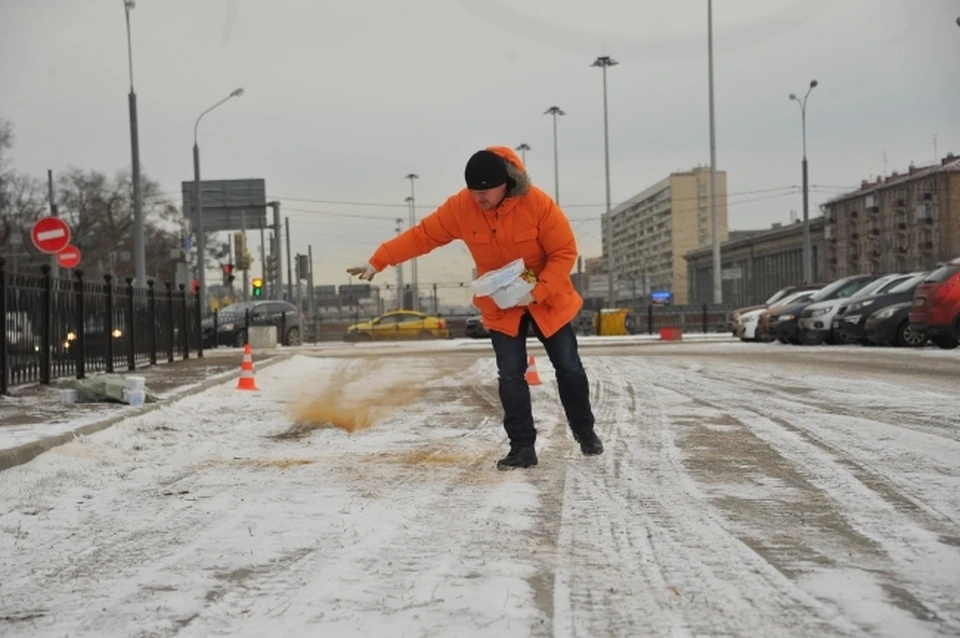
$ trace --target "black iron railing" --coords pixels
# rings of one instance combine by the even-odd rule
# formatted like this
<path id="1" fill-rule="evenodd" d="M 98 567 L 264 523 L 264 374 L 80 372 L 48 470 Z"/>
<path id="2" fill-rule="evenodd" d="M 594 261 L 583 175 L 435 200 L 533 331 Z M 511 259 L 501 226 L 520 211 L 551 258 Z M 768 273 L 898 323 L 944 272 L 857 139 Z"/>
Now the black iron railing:
<path id="1" fill-rule="evenodd" d="M 40 274 L 10 273 L 5 270 L 5 260 L 0 258 L 0 377 L 0 393 L 6 393 L 11 386 L 32 383 L 49 384 L 53 379 L 71 376 L 82 378 L 91 373 L 132 370 L 164 360 L 189 359 L 192 350 L 201 357 L 199 296 L 187 291 L 183 285 L 175 287 L 168 281 L 160 288 L 151 279 L 145 288 L 135 287 L 131 278 L 116 282 L 109 274 L 100 280 L 86 280 L 82 271 L 76 269 L 69 278 L 53 277 L 49 266 L 42 265 Z"/>

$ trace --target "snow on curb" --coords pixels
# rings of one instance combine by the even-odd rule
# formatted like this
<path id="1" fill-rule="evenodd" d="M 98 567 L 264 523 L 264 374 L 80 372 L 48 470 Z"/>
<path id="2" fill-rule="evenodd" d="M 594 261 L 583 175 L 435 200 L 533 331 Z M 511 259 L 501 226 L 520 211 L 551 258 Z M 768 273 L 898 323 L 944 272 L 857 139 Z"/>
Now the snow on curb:
<path id="1" fill-rule="evenodd" d="M 239 376 L 239 370 L 231 370 L 213 376 L 201 382 L 179 387 L 161 395 L 158 402 L 136 407 L 122 408 L 120 412 L 106 419 L 86 423 L 82 421 L 62 424 L 67 430 L 54 435 L 48 436 L 7 449 L 0 449 L 0 472 L 27 463 L 46 451 L 67 443 L 81 436 L 86 436 L 106 429 L 129 418 L 142 415 L 186 397 L 201 393 Z M 257 365 L 257 369 L 263 369 L 289 359 L 294 353 L 288 353 L 277 355 Z"/>

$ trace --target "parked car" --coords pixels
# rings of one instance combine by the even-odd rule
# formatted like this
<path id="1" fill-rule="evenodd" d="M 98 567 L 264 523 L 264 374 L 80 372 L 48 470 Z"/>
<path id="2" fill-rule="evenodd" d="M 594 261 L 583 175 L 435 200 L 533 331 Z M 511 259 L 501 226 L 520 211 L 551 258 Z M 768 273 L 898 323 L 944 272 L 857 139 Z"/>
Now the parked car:
<path id="1" fill-rule="evenodd" d="M 878 308 L 868 315 L 864 324 L 864 337 L 876 345 L 892 345 L 902 347 L 920 347 L 927 344 L 928 336 L 924 333 L 913 330 L 909 320 L 909 314 L 913 304 L 911 300 L 892 304 L 884 308 Z"/>
<path id="2" fill-rule="evenodd" d="M 476 315 L 468 318 L 465 323 L 465 336 L 468 338 L 489 338 L 489 334 L 482 321 L 481 315 Z"/>
<path id="3" fill-rule="evenodd" d="M 746 342 L 753 341 L 764 341 L 761 323 L 764 314 L 768 311 L 768 307 L 759 307 L 739 315 L 734 331 L 734 335 Z M 809 300 L 818 289 L 795 291 L 783 297 L 780 303 L 785 304 L 797 303 Z"/>
<path id="4" fill-rule="evenodd" d="M 407 310 L 400 310 L 387 313 L 370 321 L 357 323 L 348 327 L 343 340 L 348 341 L 397 340 L 407 340 L 445 338 L 449 338 L 449 333 L 445 319 L 423 313 Z"/>
<path id="5" fill-rule="evenodd" d="M 295 346 L 301 343 L 302 328 L 304 318 L 295 305 L 289 302 L 276 300 L 266 300 L 262 301 L 239 302 L 220 309 L 217 316 L 217 331 L 216 344 L 221 345 L 230 345 L 241 347 L 246 343 L 246 311 L 250 310 L 250 326 L 264 326 L 273 325 L 277 327 L 278 342 L 284 345 Z M 204 347 L 212 347 L 214 343 L 214 322 L 212 317 L 202 321 L 202 330 Z"/>
<path id="6" fill-rule="evenodd" d="M 955 349 L 960 343 L 960 258 L 956 258 L 933 271 L 916 289 L 909 318 L 911 329 L 929 335 L 930 340 L 939 347 L 945 349 Z"/>
<path id="7" fill-rule="evenodd" d="M 782 343 L 800 344 L 799 321 L 801 316 L 809 306 L 816 303 L 847 298 L 878 277 L 876 275 L 852 275 L 832 282 L 817 292 L 807 301 L 784 306 L 775 316 L 770 317 L 776 339 Z"/>
<path id="8" fill-rule="evenodd" d="M 825 343 L 835 343 L 832 326 L 833 318 L 841 308 L 846 305 L 846 301 L 862 291 L 870 292 L 891 282 L 903 275 L 884 275 L 869 274 L 852 276 L 839 281 L 845 282 L 823 297 L 816 295 L 802 311 L 797 322 L 797 339 L 801 344 L 814 345 Z M 824 294 L 827 289 L 820 291 Z"/>
<path id="9" fill-rule="evenodd" d="M 833 320 L 833 332 L 837 341 L 856 342 L 866 346 L 874 342 L 866 337 L 865 330 L 866 322 L 874 313 L 887 307 L 912 300 L 915 290 L 929 272 L 910 273 L 905 279 L 895 280 L 894 284 L 885 286 L 871 294 L 863 295 L 859 293 L 850 299 L 848 304 L 840 310 Z M 865 292 L 868 286 L 860 291 Z"/>
<path id="10" fill-rule="evenodd" d="M 732 311 L 728 317 L 727 327 L 733 334 L 733 336 L 739 336 L 737 333 L 737 325 L 738 321 L 743 315 L 768 308 L 775 304 L 782 304 L 786 298 L 798 292 L 822 289 L 826 284 L 822 283 L 815 283 L 811 284 L 803 284 L 784 287 L 776 292 L 771 296 L 762 304 L 755 305 L 736 309 Z"/>

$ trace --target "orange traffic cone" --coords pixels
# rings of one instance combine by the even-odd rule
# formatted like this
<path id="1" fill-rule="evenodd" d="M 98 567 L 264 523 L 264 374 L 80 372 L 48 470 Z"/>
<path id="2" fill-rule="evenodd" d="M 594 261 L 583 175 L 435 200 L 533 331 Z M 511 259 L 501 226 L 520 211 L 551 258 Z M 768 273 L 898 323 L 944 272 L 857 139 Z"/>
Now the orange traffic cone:
<path id="1" fill-rule="evenodd" d="M 252 359 L 252 349 L 248 342 L 244 348 L 244 354 L 241 366 L 241 372 L 237 387 L 238 390 L 260 391 L 255 382 L 254 367 Z"/>
<path id="2" fill-rule="evenodd" d="M 542 383 L 537 370 L 534 356 L 529 356 L 528 367 L 526 374 L 526 380 L 529 385 L 540 385 Z"/>

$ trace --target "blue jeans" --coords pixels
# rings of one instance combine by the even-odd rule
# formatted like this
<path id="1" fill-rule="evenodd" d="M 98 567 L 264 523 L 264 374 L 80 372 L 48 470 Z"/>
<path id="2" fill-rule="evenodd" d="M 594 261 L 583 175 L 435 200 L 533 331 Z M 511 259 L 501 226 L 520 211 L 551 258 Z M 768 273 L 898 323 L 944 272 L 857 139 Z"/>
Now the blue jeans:
<path id="1" fill-rule="evenodd" d="M 537 432 L 534 425 L 529 387 L 525 378 L 528 363 L 526 347 L 526 336 L 528 328 L 531 324 L 537 337 L 544 346 L 556 373 L 559 396 L 571 430 L 577 433 L 593 431 L 595 421 L 590 404 L 588 380 L 579 356 L 577 338 L 572 326 L 568 323 L 550 338 L 545 339 L 528 312 L 521 318 L 519 334 L 516 338 L 494 331 L 490 331 L 492 343 L 496 356 L 499 375 L 499 394 L 504 413 L 503 424 L 511 444 L 518 446 L 531 446 L 535 444 Z"/>

